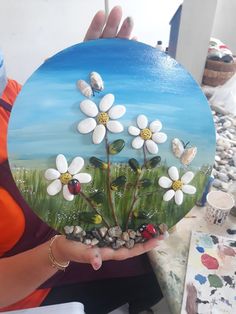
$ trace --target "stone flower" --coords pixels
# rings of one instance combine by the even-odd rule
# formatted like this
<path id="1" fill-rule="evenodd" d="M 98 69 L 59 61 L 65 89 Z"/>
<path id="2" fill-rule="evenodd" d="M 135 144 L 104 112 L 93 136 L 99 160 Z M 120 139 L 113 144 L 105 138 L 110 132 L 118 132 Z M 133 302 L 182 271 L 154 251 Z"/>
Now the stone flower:
<path id="1" fill-rule="evenodd" d="M 153 154 L 157 154 L 158 152 L 158 144 L 164 143 L 167 139 L 167 135 L 164 133 L 159 131 L 162 129 L 162 123 L 158 120 L 151 122 L 149 126 L 148 123 L 148 118 L 144 115 L 139 115 L 137 118 L 137 126 L 139 127 L 133 126 L 129 126 L 128 131 L 130 135 L 137 136 L 133 139 L 132 144 L 132 148 L 137 149 L 143 148 L 144 143 L 149 153 Z"/>
<path id="2" fill-rule="evenodd" d="M 98 107 L 94 102 L 88 99 L 83 100 L 80 104 L 81 111 L 89 117 L 83 120 L 78 124 L 77 128 L 80 133 L 85 134 L 89 133 L 93 131 L 92 139 L 94 144 L 100 144 L 103 140 L 105 136 L 107 130 L 113 133 L 119 133 L 124 130 L 123 126 L 120 122 L 115 120 L 121 118 L 125 114 L 126 110 L 125 106 L 119 105 L 113 106 L 114 100 L 115 99 L 113 94 L 106 94 L 101 100 Z"/>
<path id="3" fill-rule="evenodd" d="M 163 176 L 159 179 L 158 183 L 162 188 L 169 189 L 163 196 L 163 200 L 166 201 L 170 201 L 173 197 L 175 198 L 175 202 L 177 205 L 181 205 L 183 201 L 183 198 L 184 194 L 182 193 L 190 194 L 194 194 L 196 193 L 196 189 L 194 186 L 187 184 L 190 183 L 194 176 L 194 173 L 190 171 L 186 172 L 180 179 L 178 169 L 173 166 L 168 169 L 168 173 L 170 178 Z"/>
<path id="4" fill-rule="evenodd" d="M 75 192 L 72 194 L 69 189 L 68 185 L 74 182 L 78 184 L 80 190 L 80 184 L 89 183 L 92 179 L 91 175 L 87 173 L 82 173 L 80 172 L 84 165 L 84 159 L 80 157 L 75 157 L 69 167 L 65 157 L 63 154 L 59 154 L 56 158 L 56 169 L 50 168 L 45 171 L 45 178 L 50 181 L 53 180 L 47 187 L 47 193 L 52 196 L 58 194 L 62 190 L 64 198 L 68 201 L 73 201 Z"/>

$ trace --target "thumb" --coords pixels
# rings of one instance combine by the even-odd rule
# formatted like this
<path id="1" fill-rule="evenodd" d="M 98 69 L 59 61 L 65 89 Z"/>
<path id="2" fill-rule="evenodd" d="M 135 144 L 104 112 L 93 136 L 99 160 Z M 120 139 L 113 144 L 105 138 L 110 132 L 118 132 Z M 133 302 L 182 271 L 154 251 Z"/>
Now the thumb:
<path id="1" fill-rule="evenodd" d="M 100 250 L 95 250 L 90 262 L 92 267 L 93 267 L 94 271 L 95 270 L 101 269 L 100 268 L 102 265 L 102 260 L 101 255 L 99 251 Z"/>

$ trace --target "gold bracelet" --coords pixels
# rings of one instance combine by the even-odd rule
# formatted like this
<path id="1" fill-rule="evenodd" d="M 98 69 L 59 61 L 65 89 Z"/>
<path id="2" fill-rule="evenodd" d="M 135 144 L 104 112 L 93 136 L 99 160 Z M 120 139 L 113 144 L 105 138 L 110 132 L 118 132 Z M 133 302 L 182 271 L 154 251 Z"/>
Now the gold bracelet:
<path id="1" fill-rule="evenodd" d="M 53 238 L 52 236 L 49 246 L 48 256 L 52 266 L 53 267 L 59 270 L 65 271 L 65 269 L 69 266 L 70 262 L 71 261 L 69 261 L 64 264 L 61 263 L 57 261 L 53 254 L 52 247 L 53 244 L 56 239 L 57 239 L 58 235 L 55 235 Z"/>

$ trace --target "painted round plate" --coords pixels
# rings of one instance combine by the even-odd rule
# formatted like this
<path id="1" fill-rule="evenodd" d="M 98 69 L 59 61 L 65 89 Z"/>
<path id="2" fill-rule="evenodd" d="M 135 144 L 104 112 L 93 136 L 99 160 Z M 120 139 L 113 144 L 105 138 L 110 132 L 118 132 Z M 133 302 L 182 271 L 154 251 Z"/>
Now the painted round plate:
<path id="1" fill-rule="evenodd" d="M 8 144 L 11 169 L 17 185 L 26 201 L 37 214 L 52 227 L 68 235 L 89 244 L 107 245 L 111 244 L 115 248 L 122 245 L 131 246 L 136 242 L 146 239 L 173 226 L 188 212 L 201 197 L 207 180 L 211 171 L 215 153 L 215 133 L 211 113 L 206 99 L 197 84 L 187 72 L 172 58 L 152 47 L 136 42 L 118 39 L 104 39 L 79 44 L 64 50 L 46 61 L 32 76 L 25 85 L 15 104 L 10 121 Z M 114 238 L 119 240 L 119 244 L 114 244 Z"/>

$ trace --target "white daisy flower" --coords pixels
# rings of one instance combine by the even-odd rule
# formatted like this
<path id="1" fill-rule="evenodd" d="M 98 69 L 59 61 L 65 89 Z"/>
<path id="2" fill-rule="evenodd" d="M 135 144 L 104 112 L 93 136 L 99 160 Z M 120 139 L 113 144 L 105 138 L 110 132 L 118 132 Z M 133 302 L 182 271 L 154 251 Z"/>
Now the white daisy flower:
<path id="1" fill-rule="evenodd" d="M 71 201 L 74 199 L 74 195 L 79 193 L 74 193 L 72 190 L 76 189 L 71 184 L 77 184 L 77 190 L 80 190 L 81 186 L 80 183 L 89 183 L 92 179 L 91 175 L 87 173 L 82 173 L 80 172 L 84 165 L 84 159 L 80 157 L 75 157 L 69 167 L 65 157 L 63 154 L 59 154 L 56 158 L 56 169 L 50 168 L 45 171 L 45 179 L 52 181 L 47 188 L 47 193 L 52 196 L 58 194 L 62 189 L 63 193 L 63 196 L 66 200 Z"/>
<path id="2" fill-rule="evenodd" d="M 132 148 L 137 149 L 143 148 L 144 143 L 149 153 L 153 154 L 157 154 L 158 152 L 158 148 L 157 144 L 159 144 L 164 143 L 167 139 L 167 135 L 164 133 L 159 131 L 162 129 L 162 123 L 158 120 L 151 122 L 149 126 L 148 123 L 148 118 L 144 115 L 139 115 L 137 118 L 137 126 L 139 127 L 133 126 L 129 126 L 128 131 L 130 135 L 137 136 L 133 139 L 132 144 Z"/>
<path id="3" fill-rule="evenodd" d="M 78 124 L 77 128 L 80 133 L 85 134 L 89 133 L 93 131 L 92 139 L 94 144 L 100 144 L 103 140 L 105 136 L 107 128 L 111 133 L 121 133 L 124 129 L 123 125 L 118 121 L 115 120 L 120 118 L 124 115 L 126 111 L 126 107 L 122 105 L 118 105 L 114 106 L 113 105 L 115 98 L 113 94 L 106 94 L 101 100 L 98 107 L 94 102 L 88 99 L 83 100 L 80 104 L 81 111 L 89 117 L 83 120 Z"/>
<path id="4" fill-rule="evenodd" d="M 159 179 L 159 184 L 162 188 L 169 189 L 163 196 L 163 200 L 166 201 L 170 201 L 174 196 L 175 198 L 175 202 L 177 205 L 181 205 L 183 201 L 183 198 L 184 194 L 182 193 L 190 194 L 192 194 L 191 195 L 196 193 L 196 189 L 194 186 L 187 184 L 190 183 L 194 176 L 194 173 L 190 171 L 186 172 L 179 180 L 179 173 L 177 168 L 173 166 L 168 169 L 168 173 L 170 178 L 163 176 Z"/>

